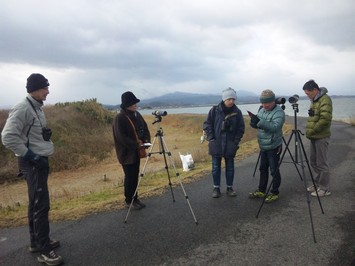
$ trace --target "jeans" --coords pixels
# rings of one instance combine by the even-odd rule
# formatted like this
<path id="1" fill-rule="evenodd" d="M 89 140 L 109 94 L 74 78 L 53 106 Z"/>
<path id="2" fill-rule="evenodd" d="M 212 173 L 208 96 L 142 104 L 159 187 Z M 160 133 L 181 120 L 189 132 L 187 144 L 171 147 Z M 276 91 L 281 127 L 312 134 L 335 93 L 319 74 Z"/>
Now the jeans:
<path id="1" fill-rule="evenodd" d="M 31 245 L 37 245 L 43 253 L 47 253 L 51 250 L 50 245 L 50 240 L 49 235 L 50 231 L 48 215 L 50 208 L 50 202 L 48 188 L 48 183 L 47 185 L 49 170 L 48 161 L 48 157 L 41 157 L 47 161 L 47 167 L 39 169 L 21 158 L 19 158 L 19 166 L 20 170 L 23 174 L 26 180 L 28 188 L 28 196 L 29 200 L 28 211 L 28 218 L 30 237 Z"/>
<path id="2" fill-rule="evenodd" d="M 218 157 L 212 156 L 212 170 L 213 182 L 215 187 L 220 187 L 221 175 L 221 165 L 222 157 Z M 231 187 L 233 186 L 234 176 L 234 158 L 224 158 L 225 160 L 225 171 L 226 181 L 227 187 Z"/>
<path id="3" fill-rule="evenodd" d="M 260 169 L 259 167 L 260 172 L 259 191 L 264 192 L 266 192 L 269 176 L 269 169 L 270 167 L 270 172 L 273 179 L 271 193 L 278 195 L 279 193 L 279 189 L 281 182 L 281 177 L 278 165 L 280 160 L 281 148 L 281 146 L 277 148 L 272 150 L 264 151 L 260 151 L 261 155 L 260 160 Z"/>
<path id="4" fill-rule="evenodd" d="M 140 160 L 137 156 L 137 161 L 133 164 L 122 165 L 123 170 L 125 175 L 124 180 L 124 189 L 125 199 L 126 203 L 131 203 L 132 200 L 135 192 L 137 188 L 139 175 L 140 164 Z M 135 201 L 138 197 L 138 192 L 137 192 L 134 198 Z"/>

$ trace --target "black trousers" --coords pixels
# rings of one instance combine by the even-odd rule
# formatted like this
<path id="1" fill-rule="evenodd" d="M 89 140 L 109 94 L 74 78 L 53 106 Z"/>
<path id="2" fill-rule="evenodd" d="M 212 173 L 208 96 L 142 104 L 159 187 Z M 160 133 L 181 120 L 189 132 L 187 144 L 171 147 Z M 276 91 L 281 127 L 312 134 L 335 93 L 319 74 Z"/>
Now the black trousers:
<path id="1" fill-rule="evenodd" d="M 131 203 L 132 200 L 138 184 L 139 173 L 140 165 L 140 158 L 137 158 L 137 161 L 133 164 L 122 165 L 125 176 L 124 179 L 124 191 L 125 199 L 126 203 Z M 137 192 L 134 198 L 134 200 L 138 198 L 138 192 Z"/>
<path id="2" fill-rule="evenodd" d="M 272 188 L 271 189 L 271 193 L 278 195 L 279 193 L 279 188 L 281 184 L 281 177 L 278 165 L 280 160 L 281 147 L 271 150 L 265 151 L 261 151 L 260 169 L 260 173 L 259 190 L 263 192 L 266 192 L 267 187 L 269 178 L 269 167 L 270 169 L 270 173 L 273 178 Z"/>
<path id="3" fill-rule="evenodd" d="M 50 250 L 50 244 L 49 234 L 50 232 L 48 215 L 50 208 L 50 202 L 48 188 L 48 176 L 49 172 L 48 157 L 41 157 L 47 161 L 47 166 L 43 168 L 39 169 L 32 164 L 19 157 L 19 166 L 20 170 L 23 174 L 26 180 L 28 188 L 28 196 L 29 200 L 28 211 L 28 220 L 30 236 L 31 245 L 35 245 L 40 248 L 42 253 L 48 253 Z"/>

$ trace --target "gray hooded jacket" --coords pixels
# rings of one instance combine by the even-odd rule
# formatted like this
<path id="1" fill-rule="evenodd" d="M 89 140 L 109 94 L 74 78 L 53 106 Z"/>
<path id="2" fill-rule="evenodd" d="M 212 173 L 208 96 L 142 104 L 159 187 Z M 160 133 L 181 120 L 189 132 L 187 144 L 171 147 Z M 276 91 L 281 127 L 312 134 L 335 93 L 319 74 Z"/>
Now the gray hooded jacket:
<path id="1" fill-rule="evenodd" d="M 37 101 L 29 94 L 22 101 L 14 106 L 11 110 L 8 118 L 1 134 L 3 145 L 14 152 L 16 156 L 23 157 L 30 148 L 35 154 L 42 156 L 51 156 L 54 152 L 54 147 L 52 141 L 45 141 L 42 136 L 42 127 L 46 127 L 46 121 L 44 113 L 42 109 L 43 104 Z M 30 100 L 36 110 L 34 110 L 29 101 Z"/>

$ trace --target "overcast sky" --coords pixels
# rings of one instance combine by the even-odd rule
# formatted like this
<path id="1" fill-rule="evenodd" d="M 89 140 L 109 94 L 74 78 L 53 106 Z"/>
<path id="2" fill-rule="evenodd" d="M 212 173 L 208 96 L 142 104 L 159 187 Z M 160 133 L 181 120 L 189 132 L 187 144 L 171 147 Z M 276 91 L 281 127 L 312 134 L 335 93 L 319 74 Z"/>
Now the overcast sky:
<path id="1" fill-rule="evenodd" d="M 68 1 L 36 0 L 0 0 L 0 106 L 14 104 L 26 96 L 26 79 L 32 73 L 42 73 L 50 82 L 50 94 L 47 98 L 47 104 L 76 101 L 93 98 L 104 104 L 120 104 L 123 91 L 132 90 L 139 99 L 146 99 L 176 91 L 220 94 L 223 89 L 231 87 L 237 90 L 253 91 L 258 94 L 265 89 L 272 89 L 278 95 L 303 94 L 302 87 L 307 80 L 313 79 L 321 86 L 326 86 L 331 95 L 355 95 L 355 0 L 349 0 L 229 0 L 140 0 L 72 0 Z"/>

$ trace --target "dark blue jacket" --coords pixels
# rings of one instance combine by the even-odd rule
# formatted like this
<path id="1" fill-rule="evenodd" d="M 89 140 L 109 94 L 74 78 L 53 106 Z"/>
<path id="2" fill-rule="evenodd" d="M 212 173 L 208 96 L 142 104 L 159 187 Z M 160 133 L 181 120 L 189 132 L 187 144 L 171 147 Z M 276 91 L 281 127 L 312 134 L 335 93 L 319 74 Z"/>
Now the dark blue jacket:
<path id="1" fill-rule="evenodd" d="M 235 104 L 230 111 L 226 116 L 222 108 L 222 102 L 216 106 L 212 107 L 208 114 L 206 121 L 204 122 L 203 129 L 209 142 L 209 154 L 217 157 L 234 158 L 239 147 L 239 143 L 243 135 L 245 130 L 245 126 L 243 117 L 242 113 L 239 108 Z"/>

